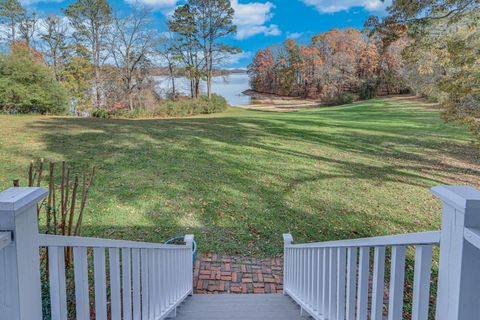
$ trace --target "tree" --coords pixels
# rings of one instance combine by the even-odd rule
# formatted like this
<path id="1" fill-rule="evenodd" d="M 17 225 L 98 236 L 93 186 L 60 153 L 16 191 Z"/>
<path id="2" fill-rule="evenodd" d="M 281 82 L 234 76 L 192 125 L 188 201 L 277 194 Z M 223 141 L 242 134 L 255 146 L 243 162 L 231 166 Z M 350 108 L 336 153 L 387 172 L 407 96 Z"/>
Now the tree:
<path id="1" fill-rule="evenodd" d="M 191 98 L 198 98 L 200 94 L 200 81 L 205 67 L 204 60 L 201 56 L 202 47 L 201 47 L 198 36 L 198 30 L 196 22 L 195 13 L 191 6 L 187 2 L 187 4 L 177 7 L 174 13 L 168 22 L 169 30 L 175 35 L 176 43 L 172 48 L 176 53 L 176 55 L 185 67 L 186 76 L 190 81 Z"/>
<path id="2" fill-rule="evenodd" d="M 7 38 L 12 45 L 17 39 L 17 31 L 18 25 L 21 21 L 25 14 L 25 10 L 22 6 L 18 0 L 2 0 L 0 3 L 0 14 L 1 20 L 8 28 L 7 34 Z"/>
<path id="3" fill-rule="evenodd" d="M 35 36 L 37 32 L 38 19 L 35 12 L 29 14 L 25 12 L 25 13 L 21 18 L 19 24 L 19 32 L 21 36 L 21 39 L 24 40 L 28 47 L 33 47 L 33 41 Z"/>
<path id="4" fill-rule="evenodd" d="M 163 59 L 167 66 L 169 73 L 169 77 L 172 85 L 171 98 L 175 101 L 177 93 L 176 90 L 176 83 L 175 79 L 177 66 L 180 59 L 177 54 L 175 48 L 175 39 L 173 34 L 170 33 L 164 37 L 158 43 L 156 53 Z"/>
<path id="5" fill-rule="evenodd" d="M 88 51 L 93 68 L 94 76 L 95 106 L 99 107 L 101 103 L 101 89 L 100 68 L 103 62 L 102 54 L 107 47 L 107 43 L 106 38 L 110 30 L 111 16 L 111 7 L 106 0 L 78 0 L 70 5 L 63 11 L 69 20 L 71 25 L 75 30 L 73 35 L 77 42 L 81 42 Z"/>
<path id="6" fill-rule="evenodd" d="M 52 68 L 52 70 L 57 80 L 60 80 L 61 70 L 62 65 L 64 64 L 68 54 L 69 45 L 67 43 L 67 27 L 62 18 L 56 15 L 49 15 L 43 22 L 42 29 L 44 30 L 40 33 L 40 37 L 46 45 L 46 56 Z"/>
<path id="7" fill-rule="evenodd" d="M 66 112 L 68 104 L 68 96 L 66 91 L 63 87 L 53 76 L 51 72 L 44 64 L 41 58 L 41 54 L 32 49 L 27 47 L 25 43 L 13 45 L 12 54 L 0 55 L 0 109 L 8 112 L 23 113 L 36 112 L 44 114 L 57 114 Z"/>
<path id="8" fill-rule="evenodd" d="M 148 29 L 150 12 L 144 8 L 134 8 L 132 14 L 123 18 L 114 17 L 113 22 L 113 31 L 110 40 L 110 51 L 116 66 L 121 75 L 121 81 L 123 85 L 123 90 L 127 98 L 129 107 L 132 111 L 134 109 L 133 98 L 132 96 L 135 89 L 141 90 L 149 65 L 148 57 L 153 53 L 158 38 L 156 34 Z"/>
<path id="9" fill-rule="evenodd" d="M 205 69 L 205 76 L 207 84 L 207 97 L 211 98 L 212 88 L 213 69 L 217 59 L 225 54 L 231 54 L 238 53 L 241 49 L 220 43 L 219 40 L 224 37 L 236 33 L 236 27 L 233 22 L 234 11 L 229 0 L 190 0 L 189 4 L 195 18 L 195 22 L 197 26 L 198 37 L 200 45 L 202 49 Z"/>

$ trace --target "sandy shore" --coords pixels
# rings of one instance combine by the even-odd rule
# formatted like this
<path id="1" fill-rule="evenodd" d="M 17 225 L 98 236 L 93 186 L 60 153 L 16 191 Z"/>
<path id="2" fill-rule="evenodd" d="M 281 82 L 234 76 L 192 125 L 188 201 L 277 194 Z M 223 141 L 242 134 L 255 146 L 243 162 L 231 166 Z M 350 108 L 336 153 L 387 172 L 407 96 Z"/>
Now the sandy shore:
<path id="1" fill-rule="evenodd" d="M 289 97 L 279 96 L 274 94 L 262 93 L 251 90 L 247 90 L 242 93 L 249 96 L 252 98 L 252 102 L 250 105 L 246 105 L 238 106 L 243 108 L 267 111 L 286 112 L 296 111 L 304 109 L 315 108 L 320 106 L 321 102 L 318 100 L 310 99 L 306 99 L 298 97 Z"/>

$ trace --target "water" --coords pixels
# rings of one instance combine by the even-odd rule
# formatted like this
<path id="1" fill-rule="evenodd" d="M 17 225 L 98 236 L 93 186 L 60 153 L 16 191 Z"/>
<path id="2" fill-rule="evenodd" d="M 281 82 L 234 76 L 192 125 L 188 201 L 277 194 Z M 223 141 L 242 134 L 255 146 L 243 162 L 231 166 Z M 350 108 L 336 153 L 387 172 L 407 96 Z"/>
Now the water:
<path id="1" fill-rule="evenodd" d="M 212 92 L 224 97 L 231 106 L 245 105 L 249 105 L 251 101 L 250 97 L 241 93 L 244 91 L 250 89 L 249 78 L 245 72 L 241 74 L 234 74 L 224 77 L 219 76 L 213 78 L 212 85 Z M 157 76 L 155 78 L 157 91 L 162 94 L 171 90 L 171 82 L 169 78 L 165 76 Z M 184 77 L 178 77 L 175 81 L 177 91 L 185 95 L 190 95 L 190 81 Z M 205 93 L 206 87 L 206 83 L 202 81 L 201 86 L 201 91 Z"/>

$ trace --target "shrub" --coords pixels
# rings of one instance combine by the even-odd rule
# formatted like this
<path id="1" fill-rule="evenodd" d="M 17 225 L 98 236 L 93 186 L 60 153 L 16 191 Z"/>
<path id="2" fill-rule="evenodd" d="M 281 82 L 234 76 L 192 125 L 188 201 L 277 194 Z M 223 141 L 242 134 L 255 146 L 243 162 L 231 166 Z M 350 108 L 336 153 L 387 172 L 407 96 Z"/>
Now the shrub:
<path id="1" fill-rule="evenodd" d="M 371 79 L 364 82 L 360 85 L 359 98 L 363 100 L 366 100 L 371 99 L 376 97 L 377 92 L 379 84 L 379 83 L 378 79 Z"/>
<path id="2" fill-rule="evenodd" d="M 105 118 L 110 118 L 114 115 L 113 111 L 102 108 L 100 108 L 92 111 L 91 116 L 97 118 L 102 118 L 107 119 Z"/>
<path id="3" fill-rule="evenodd" d="M 340 105 L 352 103 L 355 99 L 355 96 L 351 93 L 347 92 L 343 92 L 339 94 L 338 94 L 331 104 L 334 105 Z"/>
<path id="4" fill-rule="evenodd" d="M 11 113 L 22 113 L 61 114 L 67 111 L 69 101 L 66 89 L 55 79 L 49 68 L 40 61 L 33 58 L 28 50 L 16 50 L 11 54 L 0 56 L 0 110 Z"/>

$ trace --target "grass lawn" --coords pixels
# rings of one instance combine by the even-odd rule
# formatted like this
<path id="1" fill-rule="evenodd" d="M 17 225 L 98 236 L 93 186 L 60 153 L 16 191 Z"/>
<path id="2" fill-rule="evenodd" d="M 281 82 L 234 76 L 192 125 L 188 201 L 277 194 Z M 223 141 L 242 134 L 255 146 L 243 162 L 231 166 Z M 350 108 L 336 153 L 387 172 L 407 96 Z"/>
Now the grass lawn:
<path id="1" fill-rule="evenodd" d="M 273 113 L 233 108 L 222 114 L 184 119 L 128 120 L 77 119 L 68 117 L 0 116 L 0 188 L 5 189 L 18 177 L 25 186 L 29 160 L 43 157 L 47 160 L 66 161 L 75 168 L 98 166 L 98 172 L 84 221 L 83 235 L 149 241 L 163 241 L 174 235 L 195 233 L 200 251 L 235 254 L 275 255 L 282 253 L 282 233 L 290 231 L 299 242 L 361 237 L 438 229 L 440 221 L 440 203 L 431 194 L 428 188 L 441 184 L 469 184 L 480 187 L 480 151 L 464 128 L 444 124 L 435 110 L 418 100 L 392 98 L 367 101 L 350 105 L 290 113 Z"/>

